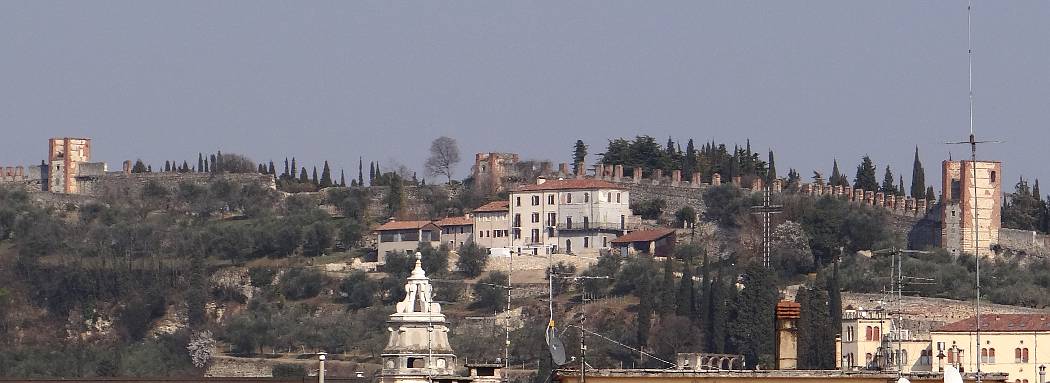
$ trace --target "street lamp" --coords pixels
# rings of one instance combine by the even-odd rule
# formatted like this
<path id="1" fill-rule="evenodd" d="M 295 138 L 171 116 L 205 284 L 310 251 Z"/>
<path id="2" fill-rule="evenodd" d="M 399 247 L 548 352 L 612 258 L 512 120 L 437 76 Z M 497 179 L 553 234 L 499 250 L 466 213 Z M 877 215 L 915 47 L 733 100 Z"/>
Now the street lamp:
<path id="1" fill-rule="evenodd" d="M 325 375 L 325 368 L 326 352 L 320 352 L 316 355 L 318 355 L 319 364 L 318 377 L 318 383 L 324 383 Z"/>
<path id="2" fill-rule="evenodd" d="M 1041 365 L 1038 367 L 1039 373 L 1039 382 L 1041 383 L 1045 383 L 1046 367 L 1045 365 Z"/>

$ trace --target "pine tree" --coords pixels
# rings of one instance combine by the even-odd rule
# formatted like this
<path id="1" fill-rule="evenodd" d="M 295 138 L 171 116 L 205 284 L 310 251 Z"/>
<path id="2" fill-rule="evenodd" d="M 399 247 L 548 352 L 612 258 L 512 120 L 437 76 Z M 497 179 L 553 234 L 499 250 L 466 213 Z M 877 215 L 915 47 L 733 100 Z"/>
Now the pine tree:
<path id="1" fill-rule="evenodd" d="M 878 190 L 879 186 L 875 176 L 876 168 L 873 164 L 869 156 L 865 155 L 862 159 L 862 163 L 858 165 L 856 175 L 854 181 L 854 188 L 860 189 L 873 192 Z"/>
<path id="2" fill-rule="evenodd" d="M 885 172 L 884 179 L 880 191 L 884 193 L 884 195 L 896 195 L 896 187 L 893 179 L 893 175 L 889 166 L 885 167 Z"/>
<path id="3" fill-rule="evenodd" d="M 315 185 L 319 185 L 318 173 L 317 172 L 316 166 L 315 165 L 312 169 L 312 177 L 310 181 Z"/>
<path id="4" fill-rule="evenodd" d="M 197 172 L 203 172 L 205 167 L 204 164 L 204 159 L 203 155 L 200 151 L 198 154 L 198 159 Z"/>
<path id="5" fill-rule="evenodd" d="M 332 183 L 331 172 L 328 161 L 324 160 L 323 168 L 319 182 L 321 188 L 329 187 L 333 186 Z"/>
<path id="6" fill-rule="evenodd" d="M 299 182 L 302 183 L 308 183 L 309 181 L 309 177 L 307 171 L 305 167 L 301 167 L 301 169 L 299 177 Z"/>
<path id="7" fill-rule="evenodd" d="M 340 182 L 339 186 L 344 187 L 346 187 L 347 186 L 345 182 L 345 175 L 343 170 L 341 168 L 340 175 Z"/>
<path id="8" fill-rule="evenodd" d="M 773 151 L 769 150 L 768 156 L 768 160 L 767 167 L 768 165 L 767 173 L 766 182 L 771 183 L 777 179 L 777 174 L 775 166 L 774 155 Z"/>
<path id="9" fill-rule="evenodd" d="M 917 199 L 928 198 L 925 193 L 924 187 L 926 186 L 923 166 L 919 158 L 918 148 L 916 145 L 913 163 L 913 171 L 911 187 L 911 197 Z"/>
<path id="10" fill-rule="evenodd" d="M 581 140 L 577 140 L 574 146 L 573 155 L 573 170 L 574 174 L 578 174 L 580 171 L 579 167 L 585 163 L 587 154 L 588 146 Z"/>
<path id="11" fill-rule="evenodd" d="M 357 181 L 357 185 L 359 186 L 363 185 L 363 158 L 359 156 L 358 176 Z"/>

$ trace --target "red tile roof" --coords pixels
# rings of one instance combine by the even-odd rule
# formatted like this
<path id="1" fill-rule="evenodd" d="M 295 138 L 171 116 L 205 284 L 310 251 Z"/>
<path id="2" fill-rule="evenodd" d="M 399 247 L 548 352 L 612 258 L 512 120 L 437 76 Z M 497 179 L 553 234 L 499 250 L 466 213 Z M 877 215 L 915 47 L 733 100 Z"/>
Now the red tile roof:
<path id="1" fill-rule="evenodd" d="M 432 224 L 431 221 L 390 221 L 381 225 L 374 230 L 377 231 L 402 230 L 413 229 L 419 229 L 425 226 Z"/>
<path id="2" fill-rule="evenodd" d="M 621 243 L 644 242 L 659 240 L 670 235 L 674 235 L 675 229 L 653 229 L 651 230 L 638 230 L 630 232 L 627 234 L 616 238 L 612 240 L 613 244 Z"/>
<path id="3" fill-rule="evenodd" d="M 624 188 L 614 183 L 608 181 L 591 179 L 567 179 L 563 180 L 548 180 L 542 184 L 535 184 L 523 185 L 514 191 L 532 191 L 555 190 L 595 189 L 612 189 L 625 190 Z"/>
<path id="4" fill-rule="evenodd" d="M 992 313 L 981 315 L 981 330 L 991 332 L 1019 332 L 1050 331 L 1050 317 L 1046 314 L 997 314 Z M 936 332 L 974 332 L 976 329 L 976 317 L 970 317 L 970 318 L 948 324 L 933 330 Z"/>
<path id="5" fill-rule="evenodd" d="M 445 226 L 456 226 L 473 225 L 473 218 L 464 216 L 459 216 L 457 217 L 447 217 L 440 220 L 433 222 L 438 226 L 444 227 Z"/>
<path id="6" fill-rule="evenodd" d="M 505 212 L 509 211 L 509 201 L 504 200 L 502 201 L 496 201 L 488 203 L 474 210 L 475 213 L 486 212 Z"/>

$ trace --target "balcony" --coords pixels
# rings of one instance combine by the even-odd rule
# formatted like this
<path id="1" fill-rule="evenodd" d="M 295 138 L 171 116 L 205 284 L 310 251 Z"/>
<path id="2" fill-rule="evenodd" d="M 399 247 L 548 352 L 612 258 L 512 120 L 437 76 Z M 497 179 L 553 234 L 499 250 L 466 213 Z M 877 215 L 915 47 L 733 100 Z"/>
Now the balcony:
<path id="1" fill-rule="evenodd" d="M 615 222 L 598 223 L 592 222 L 585 225 L 582 223 L 573 223 L 572 225 L 568 225 L 564 222 L 559 222 L 556 227 L 560 231 L 573 231 L 596 230 L 606 230 L 619 231 L 626 230 L 618 222 L 614 223 Z"/>

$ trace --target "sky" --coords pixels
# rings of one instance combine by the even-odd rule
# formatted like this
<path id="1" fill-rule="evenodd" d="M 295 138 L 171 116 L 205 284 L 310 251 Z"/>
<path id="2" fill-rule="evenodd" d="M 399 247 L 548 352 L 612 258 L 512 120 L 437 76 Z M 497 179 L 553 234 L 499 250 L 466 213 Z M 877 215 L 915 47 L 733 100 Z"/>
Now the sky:
<path id="1" fill-rule="evenodd" d="M 828 176 L 833 158 L 851 178 L 862 155 L 873 157 L 881 180 L 884 165 L 910 182 L 913 151 L 918 145 L 929 184 L 939 185 L 939 163 L 950 154 L 957 159 L 968 156 L 967 148 L 942 143 L 966 139 L 968 132 L 966 1 L 564 1 L 62 1 L 0 1 L 0 166 L 40 163 L 52 135 L 93 137 L 94 158 L 117 168 L 122 160 L 140 158 L 160 167 L 166 159 L 195 161 L 198 152 L 238 152 L 261 162 L 295 156 L 301 165 L 326 161 L 355 175 L 358 158 L 408 166 L 421 172 L 431 140 L 442 135 L 457 139 L 463 158 L 456 175 L 465 176 L 476 152 L 518 152 L 522 158 L 569 162 L 574 141 L 583 139 L 598 154 L 611 138 L 650 135 L 664 143 L 668 137 L 743 144 L 749 137 L 755 151 L 775 150 L 778 171 L 796 168 L 806 178 L 818 169 Z M 1047 151 L 1050 128 L 1050 1 L 977 1 L 973 10 L 975 125 L 978 137 L 1006 141 L 979 149 L 979 158 L 1002 160 L 1007 191 L 1019 177 L 1050 179 Z"/>

